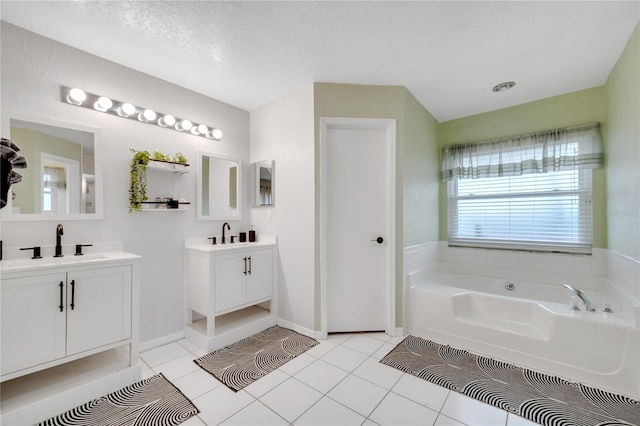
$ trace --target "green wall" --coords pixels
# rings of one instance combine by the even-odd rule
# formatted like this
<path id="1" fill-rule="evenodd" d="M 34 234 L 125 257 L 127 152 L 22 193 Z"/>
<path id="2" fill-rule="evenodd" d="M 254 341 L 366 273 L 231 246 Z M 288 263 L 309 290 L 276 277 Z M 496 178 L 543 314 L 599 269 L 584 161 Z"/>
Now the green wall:
<path id="1" fill-rule="evenodd" d="M 316 199 L 316 241 L 320 241 L 319 219 L 321 214 L 319 173 L 320 167 L 320 117 L 392 118 L 396 120 L 396 256 L 396 326 L 401 327 L 403 323 L 403 303 L 402 296 L 403 274 L 403 247 L 437 240 L 437 226 L 424 218 L 437 217 L 437 175 L 438 171 L 437 122 L 406 88 L 398 86 L 376 86 L 314 83 Z M 315 329 L 320 330 L 320 248 L 316 243 Z"/>
<path id="2" fill-rule="evenodd" d="M 606 123 L 605 91 L 603 86 L 584 90 L 472 116 L 441 123 L 439 130 L 439 141 L 440 147 L 452 144 L 486 140 L 543 130 L 585 124 L 595 122 Z M 605 214 L 607 202 L 606 176 L 605 169 L 596 169 L 593 174 L 593 238 L 594 247 L 607 248 L 607 227 Z M 440 182 L 439 223 L 439 240 L 447 241 L 447 197 L 446 184 Z M 605 147 L 605 156 L 607 148 L 606 133 L 603 128 L 601 132 Z"/>
<path id="3" fill-rule="evenodd" d="M 640 70 L 640 24 L 637 25 L 620 58 L 611 72 L 604 88 L 607 108 L 606 139 L 607 208 L 606 215 L 608 234 L 608 248 L 640 261 Z"/>

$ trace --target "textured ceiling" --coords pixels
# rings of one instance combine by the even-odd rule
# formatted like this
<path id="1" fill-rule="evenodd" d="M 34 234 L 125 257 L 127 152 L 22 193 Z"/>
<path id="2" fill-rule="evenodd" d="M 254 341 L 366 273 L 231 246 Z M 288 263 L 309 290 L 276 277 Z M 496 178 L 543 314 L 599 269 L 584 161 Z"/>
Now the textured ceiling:
<path id="1" fill-rule="evenodd" d="M 0 7 L 0 15 L 3 20 L 64 43 L 250 111 L 312 82 L 326 82 L 405 86 L 441 122 L 604 84 L 640 17 L 640 1 L 541 2 L 537 1 L 357 2 L 338 1 L 328 2 L 101 1 L 3 1 Z M 499 82 L 516 80 L 516 87 L 504 93 L 492 93 L 491 88 Z"/>

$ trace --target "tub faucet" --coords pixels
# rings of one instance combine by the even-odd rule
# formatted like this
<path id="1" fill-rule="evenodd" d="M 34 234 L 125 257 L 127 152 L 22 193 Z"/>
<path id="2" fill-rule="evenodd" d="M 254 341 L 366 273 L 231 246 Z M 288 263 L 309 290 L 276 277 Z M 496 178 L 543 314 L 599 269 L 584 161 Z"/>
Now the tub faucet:
<path id="1" fill-rule="evenodd" d="M 225 222 L 222 227 L 222 233 L 221 244 L 225 244 L 226 243 L 225 238 L 225 226 L 230 232 L 230 225 L 226 222 Z"/>
<path id="2" fill-rule="evenodd" d="M 568 284 L 564 284 L 564 287 L 568 289 L 576 295 L 585 305 L 587 311 L 591 312 L 595 311 L 595 308 L 593 308 L 592 303 L 590 299 L 585 293 L 574 287 Z"/>
<path id="3" fill-rule="evenodd" d="M 58 224 L 56 228 L 56 239 L 55 256 L 53 257 L 63 257 L 62 253 L 61 238 L 61 237 L 64 233 L 62 224 Z"/>

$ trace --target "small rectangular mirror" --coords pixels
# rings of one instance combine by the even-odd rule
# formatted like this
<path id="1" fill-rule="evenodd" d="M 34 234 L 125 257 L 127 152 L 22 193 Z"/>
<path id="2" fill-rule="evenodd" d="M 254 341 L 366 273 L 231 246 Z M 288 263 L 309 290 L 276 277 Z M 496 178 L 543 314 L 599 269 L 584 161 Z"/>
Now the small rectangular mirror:
<path id="1" fill-rule="evenodd" d="M 14 184 L 9 190 L 7 205 L 2 210 L 2 220 L 39 220 L 102 219 L 102 195 L 101 168 L 97 161 L 98 139 L 98 130 L 78 125 L 37 118 L 25 117 L 16 114 L 9 119 L 10 139 L 21 149 L 18 153 L 26 158 L 27 167 L 18 171 L 22 177 L 22 181 Z"/>
<path id="2" fill-rule="evenodd" d="M 241 220 L 241 198 L 240 194 L 241 182 L 241 165 L 239 161 L 222 157 L 217 154 L 212 154 L 199 151 L 197 177 L 198 187 L 197 192 L 198 202 L 197 206 L 198 220 Z"/>
<path id="3" fill-rule="evenodd" d="M 266 160 L 251 164 L 253 167 L 253 175 L 255 176 L 254 183 L 254 189 L 255 195 L 254 202 L 254 206 L 258 207 L 269 206 L 274 206 L 274 194 L 275 190 L 274 183 L 274 160 Z"/>

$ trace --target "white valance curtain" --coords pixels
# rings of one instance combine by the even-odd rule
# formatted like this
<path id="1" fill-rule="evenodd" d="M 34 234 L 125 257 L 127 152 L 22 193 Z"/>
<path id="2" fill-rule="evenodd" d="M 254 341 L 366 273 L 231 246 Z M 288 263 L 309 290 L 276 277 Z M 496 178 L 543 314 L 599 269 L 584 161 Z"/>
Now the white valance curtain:
<path id="1" fill-rule="evenodd" d="M 581 126 L 543 131 L 530 134 L 474 143 L 462 144 L 444 147 L 442 151 L 442 166 L 441 177 L 444 182 L 456 179 L 470 179 L 509 176 L 515 176 L 531 173 L 542 173 L 567 170 L 600 168 L 605 161 L 598 123 Z"/>

